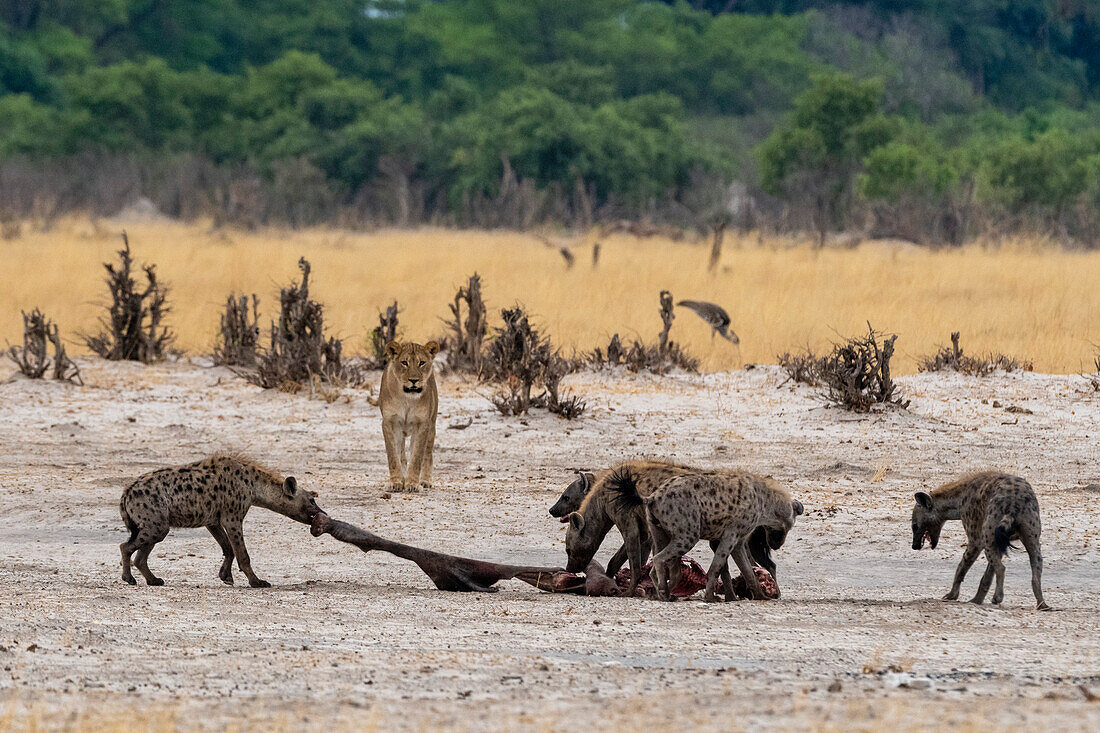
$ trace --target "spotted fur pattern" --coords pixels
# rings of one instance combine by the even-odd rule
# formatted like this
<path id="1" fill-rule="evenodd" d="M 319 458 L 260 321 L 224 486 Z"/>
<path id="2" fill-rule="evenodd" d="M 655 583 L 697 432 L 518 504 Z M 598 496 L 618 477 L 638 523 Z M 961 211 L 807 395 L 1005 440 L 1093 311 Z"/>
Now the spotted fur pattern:
<path id="1" fill-rule="evenodd" d="M 611 481 L 626 472 L 633 477 L 639 495 L 645 496 L 671 476 L 684 474 L 694 470 L 690 467 L 661 461 L 634 460 L 620 463 L 596 475 L 593 485 L 576 511 L 568 515 L 566 534 L 567 571 L 580 573 L 589 565 L 612 527 L 617 528 L 624 539 L 624 544 L 608 563 L 607 572 L 612 577 L 629 559 L 632 579 L 624 592 L 629 596 L 642 578 L 641 570 L 646 563 L 651 550 L 650 537 L 645 525 L 644 509 L 640 502 L 633 504 L 617 500 Z"/>
<path id="2" fill-rule="evenodd" d="M 966 574 L 979 555 L 984 551 L 988 564 L 971 603 L 982 604 L 992 581 L 996 577 L 996 586 L 992 599 L 993 604 L 1002 603 L 1004 592 L 1004 568 L 1003 557 L 1011 541 L 1019 539 L 1028 553 L 1032 572 L 1032 587 L 1038 610 L 1048 610 L 1041 588 L 1042 560 L 1040 541 L 1041 525 L 1038 501 L 1030 484 L 1023 478 L 999 472 L 986 472 L 967 476 L 928 493 L 918 492 L 912 516 L 913 549 L 922 549 L 926 538 L 935 549 L 943 524 L 949 520 L 962 520 L 967 537 L 967 546 L 955 574 L 951 590 L 944 596 L 943 600 L 957 600 Z"/>
<path id="3" fill-rule="evenodd" d="M 670 478 L 644 499 L 648 527 L 657 553 L 654 558 L 652 574 L 659 598 L 671 600 L 669 589 L 678 583 L 682 557 L 701 540 L 708 540 L 715 554 L 707 574 L 705 601 L 715 602 L 718 581 L 728 584 L 728 560 L 731 555 L 748 585 L 752 598 L 762 600 L 765 596 L 753 569 L 748 547 L 750 538 L 758 527 L 765 527 L 771 549 L 779 549 L 803 508 L 800 502 L 794 500 L 773 479 L 739 471 L 699 471 Z M 735 597 L 732 587 L 728 587 L 725 594 L 728 601 Z"/>
<path id="4" fill-rule="evenodd" d="M 320 510 L 314 499 L 315 494 L 299 489 L 293 476 L 285 478 L 249 460 L 229 455 L 218 455 L 184 466 L 157 470 L 140 477 L 123 492 L 120 503 L 120 514 L 132 536 L 120 545 L 124 582 L 136 584 L 131 571 L 131 558 L 149 585 L 164 585 L 149 569 L 147 563 L 152 548 L 165 538 L 171 528 L 206 527 L 222 549 L 223 559 L 218 578 L 227 584 L 233 584 L 231 568 L 234 557 L 252 587 L 270 587 L 269 583 L 257 577 L 252 568 L 243 537 L 243 519 L 252 505 L 261 506 L 307 524 Z"/>

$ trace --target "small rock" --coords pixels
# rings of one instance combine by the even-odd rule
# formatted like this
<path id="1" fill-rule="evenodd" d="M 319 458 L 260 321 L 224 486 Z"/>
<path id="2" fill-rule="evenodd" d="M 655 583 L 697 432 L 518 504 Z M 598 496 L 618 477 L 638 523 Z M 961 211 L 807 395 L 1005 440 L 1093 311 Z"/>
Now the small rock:
<path id="1" fill-rule="evenodd" d="M 827 691 L 831 693 L 836 693 L 842 691 L 842 684 L 839 680 L 835 680 L 827 687 Z"/>

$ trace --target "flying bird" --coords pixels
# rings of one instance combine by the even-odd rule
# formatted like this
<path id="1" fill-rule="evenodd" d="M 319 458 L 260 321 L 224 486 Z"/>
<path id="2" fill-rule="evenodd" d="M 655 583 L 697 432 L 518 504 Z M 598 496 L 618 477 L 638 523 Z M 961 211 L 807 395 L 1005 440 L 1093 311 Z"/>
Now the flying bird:
<path id="1" fill-rule="evenodd" d="M 707 302 L 690 300 L 681 300 L 677 305 L 688 309 L 695 313 L 713 329 L 712 339 L 715 333 L 726 339 L 735 345 L 739 345 L 739 336 L 729 329 L 731 319 L 728 313 L 721 307 L 715 304 Z"/>

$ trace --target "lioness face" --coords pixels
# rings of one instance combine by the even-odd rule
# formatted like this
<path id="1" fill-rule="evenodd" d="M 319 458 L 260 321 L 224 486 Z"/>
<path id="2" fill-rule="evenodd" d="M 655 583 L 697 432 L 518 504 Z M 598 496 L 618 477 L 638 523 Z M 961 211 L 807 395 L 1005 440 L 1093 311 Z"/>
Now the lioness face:
<path id="1" fill-rule="evenodd" d="M 439 350 L 438 342 L 430 341 L 423 345 L 412 343 L 401 344 L 395 341 L 387 344 L 386 349 L 389 359 L 389 367 L 397 377 L 404 393 L 414 396 L 421 394 L 433 373 L 433 360 Z"/>

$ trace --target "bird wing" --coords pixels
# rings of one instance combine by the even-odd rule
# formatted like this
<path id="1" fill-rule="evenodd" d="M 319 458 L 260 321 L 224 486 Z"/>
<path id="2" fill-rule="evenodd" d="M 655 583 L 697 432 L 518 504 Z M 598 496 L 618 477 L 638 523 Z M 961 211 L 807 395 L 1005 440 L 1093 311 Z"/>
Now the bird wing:
<path id="1" fill-rule="evenodd" d="M 689 300 L 681 300 L 676 305 L 687 308 L 695 313 L 714 328 L 728 327 L 731 322 L 730 317 L 726 311 L 718 305 L 708 302 Z"/>

